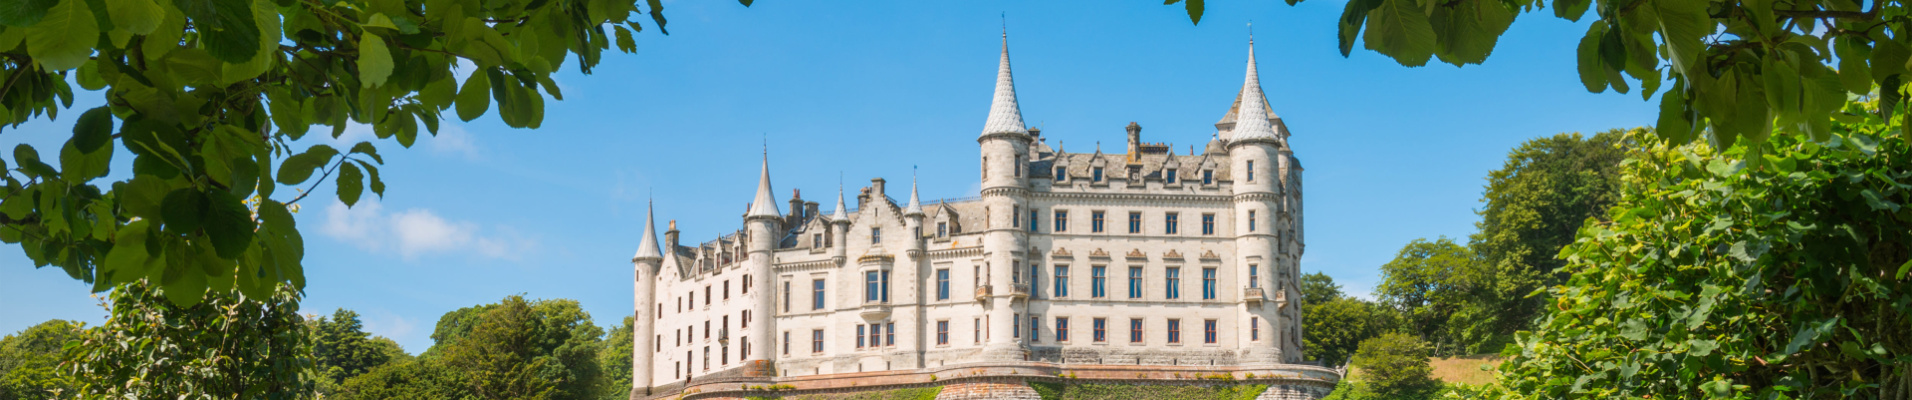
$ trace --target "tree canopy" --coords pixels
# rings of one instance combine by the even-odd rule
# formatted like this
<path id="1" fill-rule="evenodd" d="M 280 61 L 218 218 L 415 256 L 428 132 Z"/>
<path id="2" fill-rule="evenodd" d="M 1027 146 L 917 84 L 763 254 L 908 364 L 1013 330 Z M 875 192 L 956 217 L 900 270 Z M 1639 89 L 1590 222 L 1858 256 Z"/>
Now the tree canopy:
<path id="1" fill-rule="evenodd" d="M 485 399 L 563 399 L 628 398 L 632 357 L 628 323 L 624 324 L 622 338 L 613 333 L 612 340 L 622 340 L 623 344 L 605 342 L 605 333 L 574 300 L 557 299 L 529 301 L 514 294 L 497 303 L 457 309 L 443 316 L 432 337 L 437 342 L 417 359 L 383 365 L 345 381 L 346 392 L 356 399 L 464 398 Z"/>
<path id="2" fill-rule="evenodd" d="M 55 319 L 38 324 L 16 334 L 10 334 L 0 339 L 0 400 L 58 399 L 60 394 L 72 394 L 75 385 L 71 377 L 61 373 L 59 366 L 65 344 L 80 337 L 84 325 L 68 321 Z"/>
<path id="3" fill-rule="evenodd" d="M 208 398 L 305 399 L 314 391 L 312 342 L 303 317 L 298 314 L 298 293 L 289 285 L 280 285 L 269 299 L 254 300 L 239 294 L 222 294 L 183 308 L 168 301 L 165 287 L 137 283 L 124 285 L 108 294 L 109 314 L 103 325 L 87 329 L 78 342 L 64 349 L 68 372 L 78 385 L 75 398 L 90 399 L 123 398 Z"/>

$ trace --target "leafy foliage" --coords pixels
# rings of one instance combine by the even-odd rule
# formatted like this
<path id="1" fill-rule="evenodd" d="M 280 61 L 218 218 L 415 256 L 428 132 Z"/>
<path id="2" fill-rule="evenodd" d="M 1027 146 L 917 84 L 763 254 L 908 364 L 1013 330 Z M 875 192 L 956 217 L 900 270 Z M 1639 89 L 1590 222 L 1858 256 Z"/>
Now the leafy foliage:
<path id="1" fill-rule="evenodd" d="M 629 397 L 628 376 L 619 389 L 606 382 L 604 368 L 598 363 L 606 346 L 601 341 L 604 334 L 574 300 L 550 300 L 528 301 L 515 294 L 498 303 L 464 308 L 445 314 L 432 336 L 438 342 L 414 361 L 388 364 L 354 378 L 347 379 L 344 386 L 356 399 L 462 398 L 487 399 L 587 399 L 619 395 Z M 623 346 L 623 361 L 628 375 L 631 346 Z M 627 333 L 623 342 L 631 342 Z"/>
<path id="2" fill-rule="evenodd" d="M 396 342 L 384 337 L 373 337 L 365 331 L 357 313 L 342 308 L 335 311 L 332 316 L 309 319 L 306 324 L 313 337 L 315 358 L 317 371 L 323 378 L 319 385 L 319 393 L 328 396 L 343 392 L 342 384 L 345 380 L 365 373 L 375 367 L 389 363 L 403 361 L 410 358 Z"/>
<path id="3" fill-rule="evenodd" d="M 448 366 L 441 359 L 427 358 L 418 358 L 412 360 L 395 362 L 377 367 L 364 374 L 347 379 L 343 385 L 345 395 L 358 400 L 402 399 L 479 399 L 472 391 L 464 373 Z"/>
<path id="4" fill-rule="evenodd" d="M 222 294 L 187 307 L 174 304 L 164 287 L 138 282 L 118 287 L 106 296 L 111 308 L 104 324 L 86 330 L 80 340 L 66 346 L 65 355 L 80 399 L 127 398 L 208 398 L 297 399 L 309 397 L 314 391 L 312 345 L 303 317 L 298 314 L 298 293 L 289 285 L 280 285 L 268 299 L 254 299 L 241 293 Z"/>
<path id="5" fill-rule="evenodd" d="M 281 283 L 304 288 L 303 241 L 289 211 L 316 186 L 333 178 L 340 201 L 353 206 L 368 188 L 381 197 L 386 187 L 379 175 L 382 158 L 372 141 L 341 148 L 295 145 L 313 125 L 327 125 L 336 139 L 349 124 L 369 124 L 377 136 L 409 148 L 422 132 L 434 135 L 450 107 L 466 122 L 482 116 L 495 104 L 500 120 L 512 127 L 535 128 L 541 125 L 545 98 L 563 99 L 551 75 L 573 56 L 578 69 L 588 74 L 614 39 L 620 52 L 635 52 L 632 33 L 640 30 L 638 6 L 628 0 L 25 0 L 0 5 L 0 125 L 17 125 L 42 115 L 53 119 L 75 99 L 71 81 L 85 90 L 102 91 L 107 105 L 81 112 L 70 140 L 56 152 L 57 166 L 30 145 L 15 146 L 11 162 L 0 161 L 4 184 L 0 192 L 0 241 L 19 244 L 36 267 L 58 266 L 75 279 L 93 283 L 95 292 L 142 280 L 162 287 L 177 307 L 196 305 L 205 294 L 241 293 L 255 299 L 270 298 Z M 114 156 L 133 157 L 130 180 L 98 183 Z M 648 14 L 661 32 L 665 24 L 660 0 L 648 0 Z M 302 190 L 278 190 L 280 186 L 311 185 Z"/>
<path id="6" fill-rule="evenodd" d="M 1357 349 L 1360 342 L 1394 330 L 1400 325 L 1398 315 L 1392 310 L 1372 302 L 1346 296 L 1329 276 L 1319 272 L 1303 275 L 1301 279 L 1302 307 L 1304 330 L 1304 352 L 1307 359 L 1322 362 L 1326 365 L 1335 366 L 1347 362 Z"/>
<path id="7" fill-rule="evenodd" d="M 1624 94 L 1637 85 L 1642 99 L 1650 100 L 1660 92 L 1660 113 L 1654 132 L 1664 140 L 1683 144 L 1705 135 L 1717 146 L 1730 146 L 1743 139 L 1753 142 L 1752 154 L 1777 150 L 1766 142 L 1770 135 L 1806 136 L 1823 142 L 1832 136 L 1831 118 L 1838 114 L 1848 94 L 1866 95 L 1878 86 L 1876 114 L 1886 119 L 1912 118 L 1907 99 L 1912 41 L 1905 24 L 1912 23 L 1912 8 L 1904 1 L 1639 0 L 1618 2 L 1570 0 L 1348 0 L 1338 24 L 1338 43 L 1345 57 L 1359 36 L 1366 48 L 1391 57 L 1404 66 L 1419 67 L 1432 58 L 1457 66 L 1483 63 L 1518 16 L 1551 7 L 1553 16 L 1576 22 L 1593 10 L 1596 19 L 1577 44 L 1577 72 L 1589 92 L 1615 91 Z M 1190 4 L 1190 21 L 1199 21 L 1201 9 Z M 1912 128 L 1901 133 L 1912 139 Z M 1763 157 L 1750 157 L 1754 165 Z"/>
<path id="8" fill-rule="evenodd" d="M 1041 400 L 1098 400 L 1163 399 L 1212 400 L 1253 400 L 1267 389 L 1267 385 L 1254 384 L 1248 385 L 1145 385 L 1066 382 L 1049 382 L 1031 381 L 1027 382 L 1040 396 Z"/>
<path id="9" fill-rule="evenodd" d="M 1400 333 L 1389 333 L 1362 342 L 1352 366 L 1360 371 L 1363 383 L 1357 391 L 1370 398 L 1401 399 L 1425 398 L 1435 394 L 1441 387 L 1440 383 L 1431 377 L 1432 368 L 1429 364 L 1427 343 L 1412 335 Z"/>
<path id="10" fill-rule="evenodd" d="M 1344 296 L 1341 285 L 1336 284 L 1331 277 L 1323 273 L 1318 272 L 1302 275 L 1300 281 L 1300 290 L 1303 297 L 1303 305 L 1325 303 Z"/>
<path id="11" fill-rule="evenodd" d="M 1584 226 L 1575 242 L 1563 251 L 1571 279 L 1551 291 L 1553 299 L 1535 332 L 1519 337 L 1520 354 L 1502 366 L 1507 391 L 1518 397 L 1787 398 L 1905 398 L 1912 395 L 1912 321 L 1912 207 L 1912 148 L 1896 133 L 1903 128 L 1869 112 L 1869 103 L 1848 107 L 1859 122 L 1835 124 L 1824 142 L 1776 135 L 1769 153 L 1743 143 L 1723 150 L 1633 136 L 1651 146 L 1624 165 L 1622 196 L 1608 214 L 1610 222 Z"/>
<path id="12" fill-rule="evenodd" d="M 629 393 L 633 386 L 634 354 L 634 317 L 626 315 L 621 324 L 612 329 L 606 336 L 597 356 L 597 364 L 602 370 L 602 387 L 599 392 L 605 400 L 621 400 L 629 398 Z"/>
<path id="13" fill-rule="evenodd" d="M 1474 287 L 1483 281 L 1478 257 L 1466 246 L 1459 244 L 1448 238 L 1442 237 L 1434 241 L 1416 239 L 1405 246 L 1393 260 L 1382 266 L 1383 281 L 1376 289 L 1377 300 L 1399 312 L 1405 330 L 1433 344 L 1436 354 L 1453 354 L 1459 351 L 1457 330 L 1464 329 L 1469 325 L 1453 321 L 1457 315 L 1464 316 L 1479 304 L 1471 300 Z"/>
<path id="14" fill-rule="evenodd" d="M 59 371 L 63 347 L 70 341 L 78 339 L 82 331 L 83 324 L 58 319 L 47 321 L 29 328 L 21 332 L 0 338 L 0 400 L 55 399 L 59 393 L 73 393 L 74 381 Z"/>

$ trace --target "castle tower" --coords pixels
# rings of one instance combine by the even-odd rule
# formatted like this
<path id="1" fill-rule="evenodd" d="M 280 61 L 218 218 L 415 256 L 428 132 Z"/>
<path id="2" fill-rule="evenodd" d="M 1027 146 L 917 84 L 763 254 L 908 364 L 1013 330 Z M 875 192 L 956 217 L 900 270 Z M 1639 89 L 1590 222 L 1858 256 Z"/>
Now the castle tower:
<path id="1" fill-rule="evenodd" d="M 1013 328 L 1020 304 L 1016 301 L 1015 269 L 1022 263 L 1027 247 L 1026 231 L 1019 229 L 1019 217 L 1026 205 L 1028 193 L 1027 172 L 1031 139 L 1019 109 L 1012 78 L 1005 32 L 997 82 L 986 124 L 979 138 L 982 170 L 981 194 L 987 221 L 982 239 L 988 290 L 986 309 L 987 338 L 982 358 L 999 360 L 1023 360 L 1027 352 L 1015 340 Z"/>
<path id="2" fill-rule="evenodd" d="M 772 193 L 766 153 L 755 198 L 744 217 L 747 255 L 744 266 L 748 272 L 744 279 L 745 285 L 753 285 L 758 282 L 767 284 L 773 281 L 773 252 L 784 231 L 781 226 L 783 219 Z M 757 290 L 745 295 L 752 317 L 746 330 L 736 337 L 730 345 L 738 348 L 741 361 L 771 360 L 772 333 L 775 326 L 774 299 L 767 290 Z"/>
<path id="3" fill-rule="evenodd" d="M 1239 98 L 1235 123 L 1224 137 L 1231 161 L 1236 250 L 1236 274 L 1244 283 L 1237 336 L 1242 341 L 1243 363 L 1278 363 L 1284 359 L 1281 344 L 1286 342 L 1280 333 L 1287 332 L 1280 314 L 1289 296 L 1274 289 L 1284 287 L 1276 282 L 1277 271 L 1285 271 L 1284 260 L 1277 257 L 1279 243 L 1275 221 L 1279 221 L 1281 181 L 1276 164 L 1283 158 L 1281 140 L 1271 116 L 1259 81 L 1251 36 L 1245 83 Z"/>
<path id="4" fill-rule="evenodd" d="M 654 213 L 648 205 L 642 240 L 639 248 L 632 259 L 635 272 L 635 311 L 633 325 L 634 356 L 633 390 L 651 387 L 653 375 L 651 371 L 652 361 L 656 345 L 653 341 L 655 333 L 654 322 L 657 318 L 655 300 L 658 274 L 663 258 L 659 249 L 654 222 Z"/>
<path id="5" fill-rule="evenodd" d="M 839 194 L 831 220 L 831 230 L 829 234 L 832 236 L 831 251 L 840 264 L 846 258 L 848 245 L 847 236 L 851 216 L 847 213 L 843 189 L 840 185 Z"/>

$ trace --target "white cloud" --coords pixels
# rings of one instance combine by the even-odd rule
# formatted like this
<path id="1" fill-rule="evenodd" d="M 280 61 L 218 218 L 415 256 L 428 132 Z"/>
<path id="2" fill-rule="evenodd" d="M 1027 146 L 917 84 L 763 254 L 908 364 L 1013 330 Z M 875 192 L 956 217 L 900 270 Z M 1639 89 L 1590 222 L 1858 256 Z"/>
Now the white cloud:
<path id="1" fill-rule="evenodd" d="M 416 339 L 414 335 L 419 334 L 418 321 L 385 311 L 373 311 L 368 315 L 364 315 L 360 318 L 364 324 L 364 330 L 377 336 L 382 336 L 402 343 Z M 417 354 L 418 350 L 408 350 L 409 353 Z"/>
<path id="2" fill-rule="evenodd" d="M 335 200 L 328 208 L 321 230 L 323 234 L 372 252 L 395 253 L 408 261 L 435 254 L 466 254 L 486 258 L 522 260 L 524 255 L 537 250 L 538 241 L 509 227 L 500 226 L 488 230 L 476 223 L 465 221 L 449 220 L 428 209 L 416 208 L 387 213 L 375 199 L 364 199 L 357 206 L 349 208 Z"/>
<path id="3" fill-rule="evenodd" d="M 438 154 L 448 154 L 461 156 L 468 160 L 476 160 L 480 159 L 478 148 L 472 134 L 461 125 L 447 121 L 442 123 L 436 135 L 430 138 L 420 138 L 426 141 L 427 147 L 431 152 Z"/>

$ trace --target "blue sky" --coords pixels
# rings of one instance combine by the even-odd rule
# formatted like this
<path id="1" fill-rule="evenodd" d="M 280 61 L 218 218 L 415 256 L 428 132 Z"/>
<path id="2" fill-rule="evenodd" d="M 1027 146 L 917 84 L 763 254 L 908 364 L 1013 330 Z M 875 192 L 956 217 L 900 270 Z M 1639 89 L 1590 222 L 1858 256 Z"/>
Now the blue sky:
<path id="1" fill-rule="evenodd" d="M 989 105 L 1005 12 L 1018 94 L 1025 119 L 1069 151 L 1090 151 L 1102 141 L 1118 152 L 1130 120 L 1143 126 L 1143 140 L 1172 142 L 1179 150 L 1206 142 L 1242 82 L 1249 21 L 1254 21 L 1260 72 L 1271 105 L 1293 131 L 1292 145 L 1305 168 L 1307 245 L 1302 270 L 1327 272 L 1354 294 L 1366 296 L 1379 279 L 1377 269 L 1411 239 L 1472 234 L 1484 178 L 1521 140 L 1564 132 L 1591 132 L 1651 124 L 1656 105 L 1632 95 L 1586 93 L 1575 75 L 1573 50 L 1586 25 L 1530 13 L 1516 23 L 1484 66 L 1407 68 L 1368 50 L 1341 57 L 1333 33 L 1344 2 L 1313 0 L 1291 8 L 1280 1 L 1212 1 L 1201 25 L 1190 25 L 1180 7 L 1145 1 L 1009 2 L 1005 1 L 811 2 L 760 0 L 750 9 L 729 1 L 666 1 L 670 37 L 649 29 L 638 35 L 638 53 L 607 55 L 591 76 L 580 75 L 572 64 L 558 78 L 567 100 L 549 103 L 541 130 L 508 129 L 492 114 L 471 123 L 453 123 L 409 150 L 384 140 L 386 195 L 346 210 L 323 185 L 297 215 L 307 246 L 307 313 L 329 313 L 340 306 L 360 312 L 372 333 L 394 338 L 415 354 L 432 344 L 429 335 L 442 313 L 512 295 L 576 299 L 606 327 L 633 310 L 630 256 L 637 247 L 646 199 L 654 196 L 660 220 L 677 219 L 687 243 L 739 228 L 766 141 L 778 200 L 787 200 L 793 188 L 827 205 L 840 179 L 854 191 L 873 177 L 887 178 L 900 198 L 916 165 L 926 199 L 975 195 L 976 141 Z M 56 269 L 35 269 L 15 245 L 0 247 L 0 332 L 13 332 L 54 317 L 98 323 L 105 316 L 84 285 Z M 71 132 L 72 116 L 99 103 L 99 92 L 81 92 L 73 110 L 57 121 L 40 120 L 0 132 L 0 147 L 27 142 L 52 155 Z M 308 137 L 303 143 L 370 141 L 369 131 L 357 127 L 340 140 Z M 124 179 L 129 160 L 120 157 L 113 178 Z"/>

